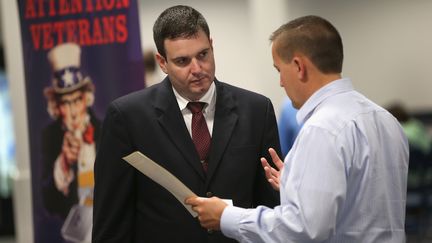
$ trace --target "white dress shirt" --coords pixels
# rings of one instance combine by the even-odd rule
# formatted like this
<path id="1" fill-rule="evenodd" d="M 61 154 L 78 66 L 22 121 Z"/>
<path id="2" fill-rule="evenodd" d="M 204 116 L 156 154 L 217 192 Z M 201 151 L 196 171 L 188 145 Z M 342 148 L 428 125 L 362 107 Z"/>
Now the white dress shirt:
<path id="1" fill-rule="evenodd" d="M 212 132 L 214 120 L 216 100 L 216 89 L 215 84 L 213 81 L 209 89 L 206 93 L 201 99 L 195 102 L 202 102 L 206 103 L 202 111 L 209 131 L 211 137 L 212 136 Z M 180 110 L 183 116 L 185 123 L 190 135 L 192 136 L 191 124 L 192 122 L 192 112 L 187 108 L 187 104 L 192 101 L 183 97 L 172 87 Z"/>
<path id="2" fill-rule="evenodd" d="M 281 205 L 271 209 L 261 206 L 254 209 L 245 209 L 229 206 L 224 210 L 221 221 L 222 232 L 227 236 L 243 242 L 302 242 L 351 242 L 366 243 L 370 242 L 391 243 L 405 242 L 404 224 L 408 162 L 408 145 L 407 140 L 397 120 L 385 110 L 354 90 L 349 79 L 334 80 L 313 94 L 301 108 L 297 115 L 298 122 L 304 124 L 296 140 L 292 149 L 286 157 L 280 180 Z"/>

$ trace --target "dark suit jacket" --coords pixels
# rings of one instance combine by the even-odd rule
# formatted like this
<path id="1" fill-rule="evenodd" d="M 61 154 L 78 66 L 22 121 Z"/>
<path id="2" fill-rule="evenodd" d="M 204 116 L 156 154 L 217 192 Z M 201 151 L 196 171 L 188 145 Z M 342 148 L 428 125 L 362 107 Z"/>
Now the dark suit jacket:
<path id="1" fill-rule="evenodd" d="M 78 203 L 78 195 L 77 191 L 78 185 L 76 179 L 72 181 L 69 187 L 69 194 L 66 196 L 56 188 L 53 174 L 54 168 L 54 164 L 62 149 L 63 139 L 65 131 L 63 128 L 63 124 L 61 119 L 57 119 L 43 130 L 42 137 L 42 159 L 43 163 L 42 182 L 42 189 L 43 203 L 47 211 L 51 213 L 59 216 L 64 219 L 65 219 L 73 205 Z M 90 123 L 94 126 L 95 130 L 94 137 L 96 142 L 100 132 L 100 121 L 95 116 L 90 108 L 88 111 L 90 116 Z M 77 178 L 77 174 L 75 174 L 75 178 Z"/>
<path id="2" fill-rule="evenodd" d="M 232 199 L 235 206 L 248 208 L 263 204 L 272 207 L 279 204 L 278 193 L 273 190 L 266 180 L 260 162 L 260 157 L 268 155 L 267 148 L 272 147 L 280 151 L 277 128 L 273 108 L 269 99 L 261 95 L 220 82 L 215 81 L 217 93 L 214 125 L 213 129 L 207 176 L 203 172 L 197 153 L 180 111 L 168 78 L 161 83 L 115 100 L 109 107 L 103 126 L 100 144 L 95 163 L 95 194 L 93 226 L 93 242 L 198 242 L 236 242 L 225 237 L 219 232 L 207 232 L 170 193 L 131 166 L 121 158 L 136 150 L 140 151 L 168 170 L 199 196 L 215 196 L 226 199 Z"/>

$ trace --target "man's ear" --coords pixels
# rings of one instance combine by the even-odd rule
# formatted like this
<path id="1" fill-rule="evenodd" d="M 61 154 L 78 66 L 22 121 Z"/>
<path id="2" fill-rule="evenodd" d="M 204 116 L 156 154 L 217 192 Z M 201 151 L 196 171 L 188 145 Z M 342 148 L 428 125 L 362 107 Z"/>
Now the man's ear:
<path id="1" fill-rule="evenodd" d="M 306 68 L 305 61 L 302 57 L 296 56 L 294 56 L 292 61 L 296 68 L 297 74 L 297 78 L 302 81 L 304 81 L 306 78 L 307 72 Z"/>
<path id="2" fill-rule="evenodd" d="M 167 64 L 166 60 L 163 56 L 158 53 L 156 53 L 155 56 L 156 56 L 156 60 L 159 65 L 161 69 L 164 73 L 168 74 L 167 68 L 166 65 Z"/>

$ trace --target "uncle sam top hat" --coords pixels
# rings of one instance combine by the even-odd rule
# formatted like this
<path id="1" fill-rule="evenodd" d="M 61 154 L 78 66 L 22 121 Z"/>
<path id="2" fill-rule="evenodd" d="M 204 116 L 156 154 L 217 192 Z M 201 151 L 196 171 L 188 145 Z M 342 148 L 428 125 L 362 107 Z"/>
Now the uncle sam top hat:
<path id="1" fill-rule="evenodd" d="M 52 76 L 52 87 L 47 87 L 46 93 L 66 94 L 76 90 L 85 86 L 86 85 L 91 84 L 91 79 L 88 77 L 83 77 L 80 67 L 81 49 L 79 45 L 75 43 L 65 43 L 57 45 L 48 52 L 47 57 L 51 65 L 53 73 Z"/>
<path id="2" fill-rule="evenodd" d="M 80 89 L 84 90 L 88 108 L 94 103 L 94 85 L 89 77 L 83 77 L 80 67 L 80 63 L 81 49 L 79 45 L 74 43 L 64 43 L 58 45 L 50 50 L 47 55 L 47 57 L 51 65 L 53 73 L 52 76 L 52 86 L 44 87 L 44 94 L 48 102 L 47 110 L 49 114 L 53 119 L 57 119 L 59 115 L 59 111 L 57 105 L 57 101 L 60 96 L 67 94 Z"/>

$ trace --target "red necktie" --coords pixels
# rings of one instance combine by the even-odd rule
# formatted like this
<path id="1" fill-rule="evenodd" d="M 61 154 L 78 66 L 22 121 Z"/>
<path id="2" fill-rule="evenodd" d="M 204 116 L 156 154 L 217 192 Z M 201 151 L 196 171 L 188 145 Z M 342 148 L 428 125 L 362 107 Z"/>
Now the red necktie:
<path id="1" fill-rule="evenodd" d="M 210 147 L 211 139 L 204 115 L 203 116 L 202 110 L 205 104 L 204 102 L 189 102 L 187 106 L 192 113 L 192 138 L 199 156 L 204 171 L 207 172 L 208 164 L 208 156 Z"/>

